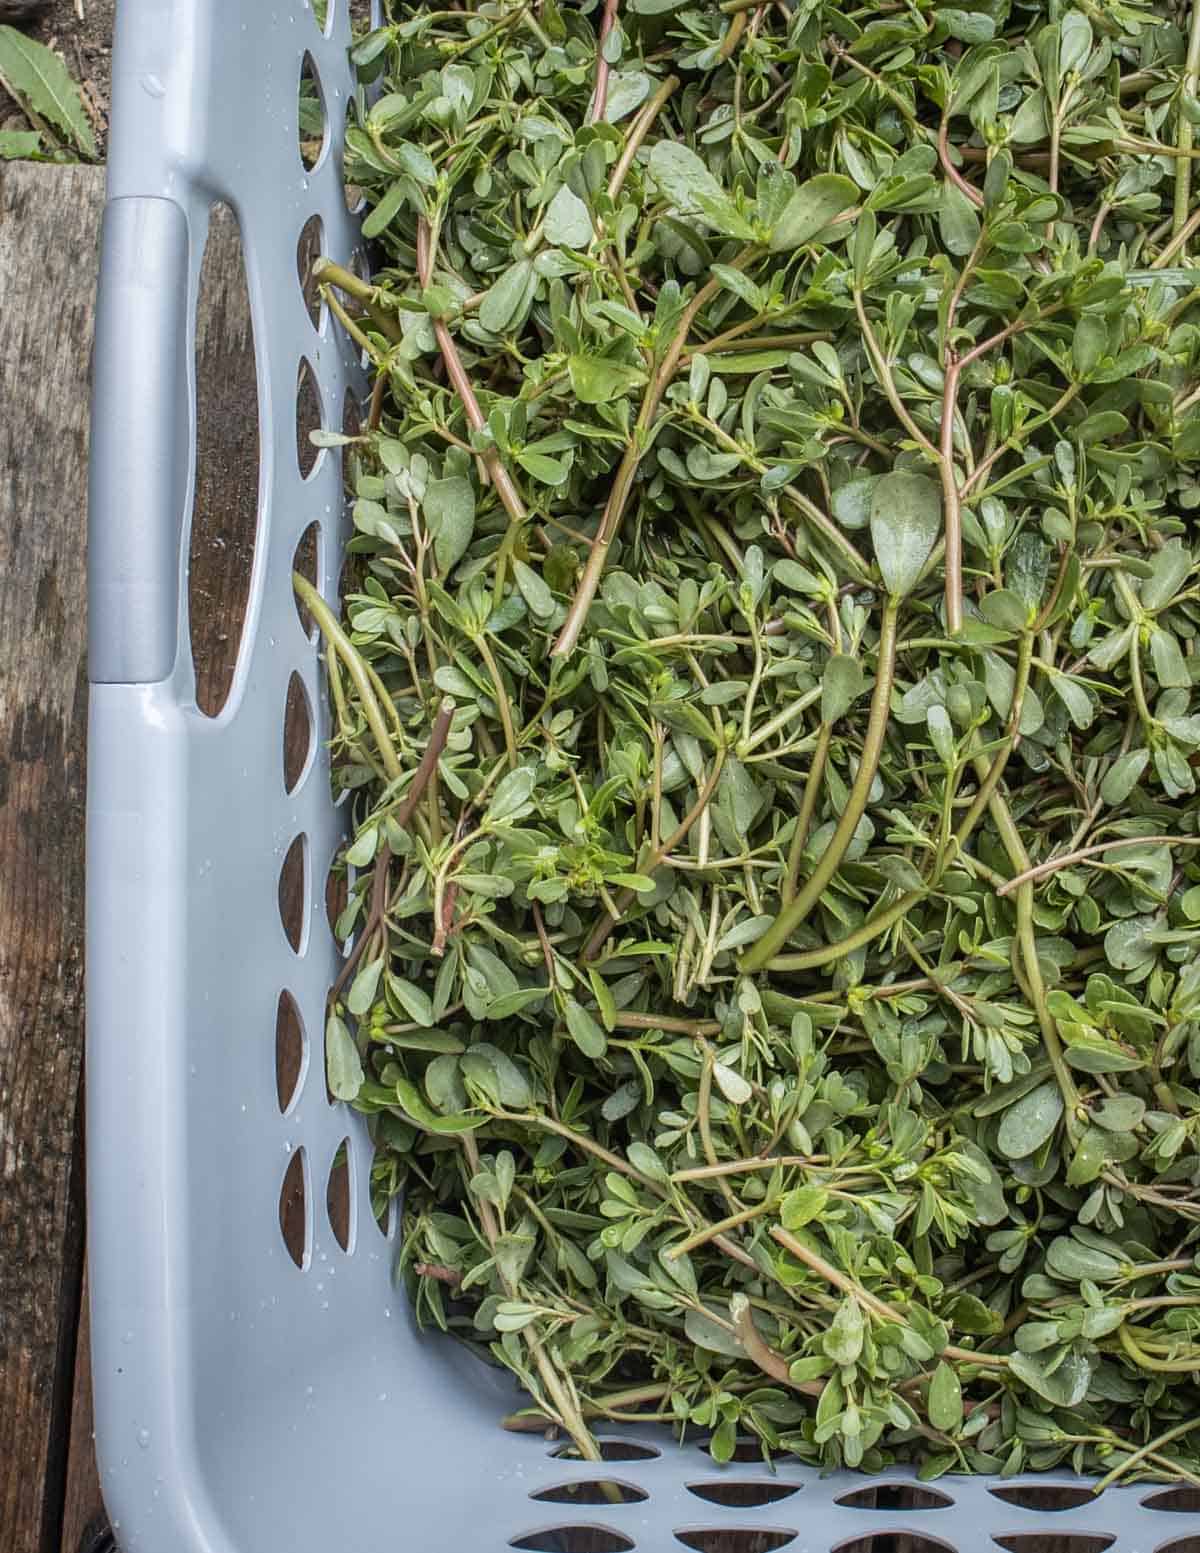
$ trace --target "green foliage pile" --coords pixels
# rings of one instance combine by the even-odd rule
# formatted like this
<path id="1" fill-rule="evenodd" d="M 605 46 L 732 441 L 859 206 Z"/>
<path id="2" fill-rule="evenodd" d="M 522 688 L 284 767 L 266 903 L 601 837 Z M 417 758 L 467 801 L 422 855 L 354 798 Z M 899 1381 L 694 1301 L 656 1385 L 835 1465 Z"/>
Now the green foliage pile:
<path id="1" fill-rule="evenodd" d="M 1009 1473 L 1063 1463 L 1109 1478 L 1200 1474 L 1200 853 L 1197 551 L 1200 295 L 1190 253 L 1200 14 L 1138 3 L 833 4 L 606 0 L 605 7 L 504 3 L 406 11 L 356 45 L 361 90 L 346 156 L 380 260 L 374 283 L 322 260 L 323 293 L 378 369 L 365 428 L 340 437 L 354 475 L 355 573 L 339 618 L 298 578 L 328 643 L 337 784 L 353 796 L 352 886 L 337 931 L 355 944 L 331 999 L 327 1052 L 330 1087 L 372 1118 L 378 1207 L 403 1192 L 405 1274 L 420 1317 L 490 1351 L 590 1458 L 598 1421 L 652 1418 L 711 1433 L 717 1460 L 745 1433 L 815 1464 Z"/>

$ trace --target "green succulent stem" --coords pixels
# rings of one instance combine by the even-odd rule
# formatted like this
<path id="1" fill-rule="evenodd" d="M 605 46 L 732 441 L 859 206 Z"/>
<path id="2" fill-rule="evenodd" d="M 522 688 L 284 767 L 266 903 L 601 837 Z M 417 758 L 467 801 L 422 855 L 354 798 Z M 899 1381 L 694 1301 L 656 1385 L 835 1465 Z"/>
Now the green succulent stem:
<path id="1" fill-rule="evenodd" d="M 744 973 L 755 972 L 768 963 L 810 914 L 839 867 L 862 818 L 875 779 L 886 736 L 895 668 L 895 651 L 900 600 L 889 598 L 884 607 L 876 656 L 876 679 L 856 777 L 835 831 L 813 871 L 767 932 L 743 954 L 740 965 Z"/>

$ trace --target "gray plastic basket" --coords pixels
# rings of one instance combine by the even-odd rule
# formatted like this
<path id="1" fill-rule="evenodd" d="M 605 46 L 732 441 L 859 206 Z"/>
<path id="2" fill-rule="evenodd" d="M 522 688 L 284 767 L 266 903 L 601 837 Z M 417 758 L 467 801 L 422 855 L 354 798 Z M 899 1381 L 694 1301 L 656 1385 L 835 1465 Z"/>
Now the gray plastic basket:
<path id="1" fill-rule="evenodd" d="M 1121 1490 L 1052 1517 L 1017 1484 L 1019 1504 L 994 1496 L 995 1483 L 944 1479 L 933 1494 L 902 1474 L 875 1480 L 746 1462 L 718 1469 L 698 1445 L 678 1449 L 667 1436 L 613 1436 L 606 1473 L 560 1457 L 561 1446 L 497 1427 L 517 1399 L 510 1383 L 451 1343 L 418 1334 L 391 1277 L 396 1247 L 379 1236 L 368 1205 L 369 1143 L 359 1121 L 325 1099 L 321 1010 L 338 958 L 323 912 L 323 881 L 341 835 L 323 748 L 328 724 L 315 644 L 300 627 L 289 581 L 294 550 L 307 525 L 321 521 L 320 586 L 332 598 L 345 531 L 338 457 L 327 451 L 303 481 L 295 457 L 296 366 L 307 355 L 326 408 L 363 389 L 361 367 L 329 323 L 316 332 L 294 281 L 297 235 L 314 212 L 323 219 L 327 250 L 346 260 L 357 238 L 340 189 L 341 136 L 350 81 L 346 0 L 332 0 L 323 36 L 307 0 L 121 0 L 115 56 L 114 117 L 97 336 L 90 542 L 91 676 L 88 836 L 88 1104 L 91 1286 L 98 1449 L 104 1492 L 124 1553 L 494 1553 L 511 1546 L 565 1553 L 691 1548 L 750 1553 L 783 1546 L 814 1553 L 892 1533 L 969 1553 L 1039 1551 L 1021 1538 L 1070 1535 L 1055 1553 L 1151 1553 L 1200 1526 L 1200 1520 L 1143 1507 L 1152 1489 Z M 240 218 L 255 331 L 262 440 L 257 550 L 241 653 L 229 702 L 215 720 L 197 711 L 187 616 L 187 536 L 194 468 L 193 316 L 209 208 L 224 199 Z M 286 794 L 279 755 L 286 694 L 295 669 L 317 710 L 313 757 L 294 792 Z M 308 1035 L 299 1091 L 284 1115 L 277 1106 L 274 1031 L 282 991 L 293 995 Z M 306 173 L 297 154 L 297 81 L 306 50 L 319 72 L 330 129 L 317 167 Z M 298 954 L 285 938 L 276 897 L 282 859 L 304 836 L 306 921 Z M 305 1191 L 305 1265 L 297 1268 L 280 1235 L 281 1182 L 299 1150 Z M 327 1173 L 348 1132 L 352 1191 L 349 1250 L 343 1250 L 325 1212 Z M 610 1474 L 628 1487 L 622 1505 L 559 1489 Z"/>

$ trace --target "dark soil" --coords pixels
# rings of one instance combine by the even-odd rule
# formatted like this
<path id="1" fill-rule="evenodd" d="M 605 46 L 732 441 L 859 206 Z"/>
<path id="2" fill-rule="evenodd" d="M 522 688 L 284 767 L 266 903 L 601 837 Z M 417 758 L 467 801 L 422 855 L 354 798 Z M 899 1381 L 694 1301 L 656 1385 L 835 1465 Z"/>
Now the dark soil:
<path id="1" fill-rule="evenodd" d="M 85 104 L 96 135 L 99 153 L 103 157 L 107 135 L 111 74 L 111 48 L 115 0 L 45 0 L 28 20 L 18 24 L 33 37 L 60 53 L 71 74 L 81 85 Z M 20 128 L 26 127 L 24 117 L 0 88 L 0 124 Z"/>

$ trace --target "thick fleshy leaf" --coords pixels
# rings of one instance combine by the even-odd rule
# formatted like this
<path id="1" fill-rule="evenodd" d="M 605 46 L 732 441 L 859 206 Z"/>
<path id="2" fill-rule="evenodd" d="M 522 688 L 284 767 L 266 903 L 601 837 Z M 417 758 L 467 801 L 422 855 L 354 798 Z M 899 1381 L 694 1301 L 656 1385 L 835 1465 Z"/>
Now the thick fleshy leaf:
<path id="1" fill-rule="evenodd" d="M 475 519 L 475 493 L 470 481 L 462 477 L 456 476 L 431 482 L 426 486 L 422 506 L 430 531 L 434 537 L 434 552 L 440 571 L 444 576 L 450 572 L 469 546 L 473 536 Z"/>
<path id="2" fill-rule="evenodd" d="M 567 998 L 565 1002 L 564 1015 L 569 1034 L 583 1055 L 593 1060 L 602 1057 L 607 1049 L 607 1041 L 603 1028 L 588 1011 L 573 998 Z"/>
<path id="3" fill-rule="evenodd" d="M 1062 1116 L 1064 1107 L 1062 1095 L 1056 1082 L 1050 1079 L 1017 1101 L 1002 1116 L 997 1140 L 1001 1151 L 1008 1159 L 1019 1159 L 1033 1154 L 1052 1136 Z"/>
<path id="4" fill-rule="evenodd" d="M 843 716 L 863 692 L 865 683 L 862 666 L 857 658 L 843 653 L 830 654 L 822 676 L 821 719 L 824 724 L 833 724 Z"/>
<path id="5" fill-rule="evenodd" d="M 721 185 L 700 156 L 678 141 L 660 140 L 655 144 L 649 159 L 649 174 L 665 196 L 683 213 L 704 214 L 704 201 L 710 209 L 732 204 Z"/>
<path id="6" fill-rule="evenodd" d="M 1059 1406 L 1075 1407 L 1084 1399 L 1091 1384 L 1092 1362 L 1072 1350 L 1063 1355 L 1052 1352 L 1033 1356 L 1018 1352 L 1011 1355 L 1009 1362 L 1011 1373 L 1046 1400 Z"/>
<path id="7" fill-rule="evenodd" d="M 645 371 L 631 364 L 597 356 L 572 355 L 567 364 L 572 388 L 580 401 L 586 404 L 608 404 L 641 387 L 647 380 Z"/>
<path id="8" fill-rule="evenodd" d="M 553 197 L 547 209 L 544 231 L 546 239 L 550 243 L 577 249 L 586 248 L 593 235 L 592 222 L 586 205 L 565 183 Z"/>
<path id="9" fill-rule="evenodd" d="M 934 1428 L 944 1432 L 955 1432 L 961 1425 L 963 1417 L 963 1400 L 961 1384 L 954 1368 L 945 1360 L 938 1364 L 930 1384 L 928 1400 L 929 1418 Z"/>
<path id="10" fill-rule="evenodd" d="M 877 563 L 885 585 L 893 598 L 903 598 L 916 586 L 941 532 L 942 520 L 942 499 L 940 486 L 926 475 L 901 469 L 880 477 L 872 492 L 870 527 Z"/>
<path id="11" fill-rule="evenodd" d="M 488 291 L 479 307 L 479 320 L 484 327 L 495 334 L 502 334 L 519 324 L 527 312 L 537 280 L 532 260 L 522 259 L 515 263 L 499 277 Z"/>
<path id="12" fill-rule="evenodd" d="M 326 1073 L 330 1092 L 336 1100 L 354 1102 L 361 1090 L 365 1076 L 357 1046 L 345 1022 L 336 1015 L 330 1015 L 326 1025 Z"/>
<path id="13" fill-rule="evenodd" d="M 856 204 L 859 198 L 859 191 L 850 179 L 837 174 L 821 174 L 803 183 L 793 194 L 772 228 L 769 240 L 770 252 L 787 252 L 810 241 L 825 230 L 835 218 Z M 848 221 L 842 229 L 843 236 L 849 235 L 851 227 Z"/>

